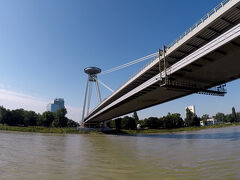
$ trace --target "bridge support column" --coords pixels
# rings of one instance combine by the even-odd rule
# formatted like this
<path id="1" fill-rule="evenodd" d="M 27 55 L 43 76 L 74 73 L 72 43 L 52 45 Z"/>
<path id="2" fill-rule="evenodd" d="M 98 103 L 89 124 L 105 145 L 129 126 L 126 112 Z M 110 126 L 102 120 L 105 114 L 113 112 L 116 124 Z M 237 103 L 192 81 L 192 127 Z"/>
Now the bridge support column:
<path id="1" fill-rule="evenodd" d="M 84 122 L 85 114 L 89 115 L 90 106 L 92 93 L 92 85 L 95 84 L 96 88 L 97 96 L 99 105 L 101 102 L 101 96 L 99 87 L 97 79 L 97 74 L 101 73 L 101 69 L 100 69 L 96 67 L 87 67 L 89 68 L 85 68 L 84 71 L 88 76 L 86 87 L 84 99 L 84 102 L 82 114 L 82 122 Z"/>
<path id="2" fill-rule="evenodd" d="M 104 121 L 103 127 L 105 128 L 109 127 L 107 125 L 108 121 Z"/>

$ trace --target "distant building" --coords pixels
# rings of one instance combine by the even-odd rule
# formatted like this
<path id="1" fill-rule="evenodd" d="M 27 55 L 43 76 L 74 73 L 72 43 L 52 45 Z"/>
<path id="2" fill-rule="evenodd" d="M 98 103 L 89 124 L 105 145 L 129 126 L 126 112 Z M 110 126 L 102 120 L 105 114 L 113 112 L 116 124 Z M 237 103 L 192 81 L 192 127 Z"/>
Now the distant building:
<path id="1" fill-rule="evenodd" d="M 217 120 L 213 118 L 209 118 L 209 120 L 208 118 L 204 124 L 204 121 L 200 121 L 200 125 L 203 126 L 205 126 L 217 124 L 221 124 L 224 122 L 217 121 Z"/>
<path id="2" fill-rule="evenodd" d="M 185 108 L 185 112 L 187 113 L 187 109 L 188 109 L 195 115 L 196 114 L 195 107 L 194 105 L 190 106 L 189 106 Z"/>
<path id="3" fill-rule="evenodd" d="M 54 112 L 55 112 L 59 109 L 65 108 L 64 103 L 64 99 L 60 98 L 55 98 L 53 103 L 49 103 L 47 106 L 47 111 Z"/>

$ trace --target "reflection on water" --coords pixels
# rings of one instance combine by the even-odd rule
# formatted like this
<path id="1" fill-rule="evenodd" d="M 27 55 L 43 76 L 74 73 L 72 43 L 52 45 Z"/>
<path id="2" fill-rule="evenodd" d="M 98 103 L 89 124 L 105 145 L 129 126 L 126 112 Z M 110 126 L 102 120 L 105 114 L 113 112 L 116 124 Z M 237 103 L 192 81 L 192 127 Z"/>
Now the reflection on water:
<path id="1" fill-rule="evenodd" d="M 240 140 L 240 132 L 226 132 L 224 133 L 217 133 L 195 134 L 173 134 L 163 134 L 145 135 L 136 135 L 139 137 L 159 138 L 165 138 L 182 139 L 223 139 L 236 140 Z"/>
<path id="2" fill-rule="evenodd" d="M 191 132 L 187 132 L 167 134 L 129 136 L 99 135 L 57 135 L 4 132 L 0 132 L 0 180 L 14 179 L 23 180 L 27 179 L 31 180 L 40 179 L 52 180 L 70 179 L 68 180 L 77 179 L 153 179 L 234 179 L 238 179 L 240 175 L 239 169 L 240 165 L 240 127 L 230 127 L 232 128 L 213 129 Z"/>

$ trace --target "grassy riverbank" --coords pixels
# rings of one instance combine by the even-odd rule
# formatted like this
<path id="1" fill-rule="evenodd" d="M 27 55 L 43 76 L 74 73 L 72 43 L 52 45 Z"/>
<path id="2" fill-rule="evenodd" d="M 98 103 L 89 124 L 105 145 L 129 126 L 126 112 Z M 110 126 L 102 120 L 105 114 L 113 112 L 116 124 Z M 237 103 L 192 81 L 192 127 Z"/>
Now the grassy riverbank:
<path id="1" fill-rule="evenodd" d="M 102 132 L 96 131 L 90 130 L 92 131 L 79 131 L 75 128 L 51 128 L 36 126 L 25 127 L 15 126 L 0 125 L 0 130 L 7 131 L 29 132 L 44 133 L 66 134 L 102 134 Z M 215 125 L 200 127 L 186 127 L 174 129 L 156 129 L 136 130 L 121 130 L 117 132 L 115 131 L 108 132 L 108 134 L 127 134 L 131 135 L 142 134 L 147 134 L 166 133 L 170 133 L 186 131 L 194 131 L 207 129 L 214 128 L 219 128 L 235 126 L 240 126 L 240 123 L 234 123 L 232 124 L 223 124 Z"/>
<path id="2" fill-rule="evenodd" d="M 186 131 L 195 131 L 207 129 L 214 128 L 221 128 L 235 126 L 240 126 L 240 123 L 233 123 L 231 124 L 222 124 L 214 125 L 199 127 L 187 127 L 172 129 L 154 129 L 138 130 L 121 130 L 120 129 L 119 134 L 127 134 L 131 135 L 140 134 L 148 134 L 165 133 L 170 133 Z"/>
<path id="3" fill-rule="evenodd" d="M 6 131 L 11 131 L 28 132 L 45 133 L 65 134 L 84 134 L 95 133 L 99 133 L 101 132 L 91 131 L 79 131 L 75 128 L 50 128 L 38 126 L 30 126 L 28 127 L 14 126 L 0 125 L 0 132 L 1 130 Z"/>

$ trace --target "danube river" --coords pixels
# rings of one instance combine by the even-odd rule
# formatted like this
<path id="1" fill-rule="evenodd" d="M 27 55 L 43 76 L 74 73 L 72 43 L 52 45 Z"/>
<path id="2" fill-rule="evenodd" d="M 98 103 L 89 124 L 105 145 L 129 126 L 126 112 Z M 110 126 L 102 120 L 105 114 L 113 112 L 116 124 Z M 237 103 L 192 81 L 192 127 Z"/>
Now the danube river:
<path id="1" fill-rule="evenodd" d="M 94 180 L 129 179 L 134 180 L 153 179 L 151 180 L 163 179 L 240 179 L 240 127 L 230 127 L 219 129 L 211 129 L 199 131 L 168 134 L 129 136 L 101 135 L 57 135 L 41 134 L 6 132 L 0 132 L 0 180 L 67 180 Z"/>

